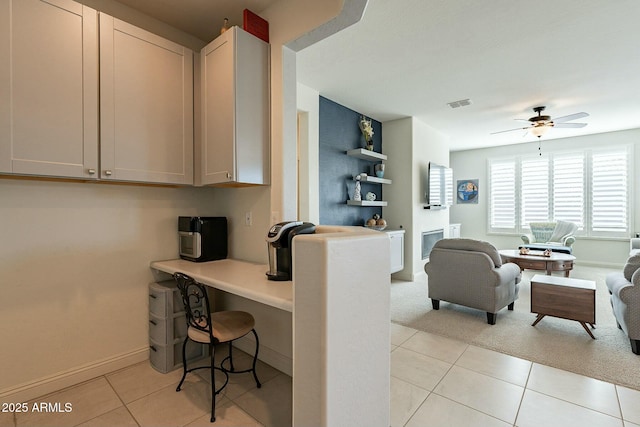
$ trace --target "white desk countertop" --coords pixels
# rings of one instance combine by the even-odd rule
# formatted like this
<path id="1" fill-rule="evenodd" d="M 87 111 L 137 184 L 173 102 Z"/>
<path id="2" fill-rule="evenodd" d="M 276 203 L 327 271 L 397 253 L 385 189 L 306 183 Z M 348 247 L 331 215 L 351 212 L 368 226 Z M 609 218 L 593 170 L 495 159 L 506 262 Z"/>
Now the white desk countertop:
<path id="1" fill-rule="evenodd" d="M 230 259 L 198 263 L 180 259 L 173 260 L 157 261 L 152 262 L 150 268 L 171 274 L 179 272 L 189 275 L 198 281 L 208 286 L 287 311 L 292 313 L 293 305 L 293 281 L 269 281 L 266 276 L 269 267 L 265 264 L 258 264 L 245 261 Z"/>

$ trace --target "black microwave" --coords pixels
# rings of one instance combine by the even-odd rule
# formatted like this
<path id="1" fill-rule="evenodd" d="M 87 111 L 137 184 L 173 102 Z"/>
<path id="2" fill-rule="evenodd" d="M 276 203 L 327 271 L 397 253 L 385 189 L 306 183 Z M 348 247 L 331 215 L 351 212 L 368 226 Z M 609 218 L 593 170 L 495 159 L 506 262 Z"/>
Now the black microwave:
<path id="1" fill-rule="evenodd" d="M 198 262 L 212 261 L 226 258 L 228 251 L 228 242 L 227 221 L 226 217 L 195 217 L 179 216 L 178 221 L 179 249 L 180 258 L 191 261 Z"/>

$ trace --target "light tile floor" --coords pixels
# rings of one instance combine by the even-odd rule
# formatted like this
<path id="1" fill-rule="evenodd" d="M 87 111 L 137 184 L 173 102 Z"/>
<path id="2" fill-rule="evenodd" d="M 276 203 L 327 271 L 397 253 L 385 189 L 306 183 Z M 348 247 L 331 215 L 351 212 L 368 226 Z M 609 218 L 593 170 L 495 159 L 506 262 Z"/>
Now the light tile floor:
<path id="1" fill-rule="evenodd" d="M 447 426 L 502 426 L 535 427 L 610 426 L 627 427 L 640 426 L 640 391 L 619 386 L 466 344 L 462 342 L 392 324 L 391 331 L 391 425 L 412 427 Z M 73 411 L 64 413 L 0 413 L 0 426 L 209 426 L 210 386 L 208 380 L 208 369 L 187 377 L 187 382 L 179 394 L 174 391 L 181 375 L 179 370 L 161 375 L 144 362 L 38 399 L 28 404 L 30 408 L 34 402 L 71 403 Z M 258 367 L 262 388 L 257 390 L 250 375 L 234 375 L 218 401 L 216 426 L 291 426 L 291 378 L 261 362 Z M 249 363 L 250 357 L 238 351 L 239 363 Z"/>

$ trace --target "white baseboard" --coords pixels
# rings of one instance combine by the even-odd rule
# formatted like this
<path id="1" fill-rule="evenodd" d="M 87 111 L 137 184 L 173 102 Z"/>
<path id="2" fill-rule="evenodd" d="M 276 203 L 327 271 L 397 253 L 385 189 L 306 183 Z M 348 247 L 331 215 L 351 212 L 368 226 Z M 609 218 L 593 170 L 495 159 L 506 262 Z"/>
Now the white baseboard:
<path id="1" fill-rule="evenodd" d="M 403 270 L 399 272 L 392 274 L 391 278 L 392 280 L 411 281 L 426 280 L 427 276 L 423 269 L 419 270 L 421 271 L 415 272 L 411 272 L 407 270 Z"/>
<path id="2" fill-rule="evenodd" d="M 423 270 L 413 274 L 412 281 L 424 281 L 426 284 L 427 276 L 427 275 L 425 271 Z"/>
<path id="3" fill-rule="evenodd" d="M 589 261 L 577 260 L 574 265 L 581 266 L 595 267 L 606 268 L 623 269 L 625 264 L 623 263 L 606 263 L 595 261 Z"/>
<path id="4" fill-rule="evenodd" d="M 25 402 L 45 395 L 89 380 L 149 359 L 149 348 L 146 346 L 139 349 L 65 371 L 30 382 L 0 390 L 0 401 Z"/>
<path id="5" fill-rule="evenodd" d="M 292 358 L 284 355 L 270 348 L 263 345 L 260 345 L 258 356 L 259 360 L 292 377 Z M 255 340 L 249 335 L 235 341 L 233 345 L 248 354 L 253 356 L 255 349 Z"/>
<path id="6" fill-rule="evenodd" d="M 413 275 L 410 273 L 406 273 L 403 271 L 395 273 L 391 274 L 391 279 L 394 280 L 408 281 L 412 281 L 413 279 L 412 280 Z"/>

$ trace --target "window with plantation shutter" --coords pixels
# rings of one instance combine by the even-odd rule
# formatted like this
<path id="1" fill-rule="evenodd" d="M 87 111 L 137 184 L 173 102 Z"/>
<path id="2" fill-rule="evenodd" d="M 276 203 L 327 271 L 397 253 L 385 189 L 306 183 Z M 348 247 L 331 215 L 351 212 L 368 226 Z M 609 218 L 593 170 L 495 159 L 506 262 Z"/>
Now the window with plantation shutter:
<path id="1" fill-rule="evenodd" d="M 506 161 L 494 161 L 490 163 L 490 200 L 489 204 L 490 210 L 490 229 L 494 231 L 501 231 L 503 232 L 516 230 L 516 164 L 514 160 Z"/>
<path id="2" fill-rule="evenodd" d="M 553 217 L 557 220 L 562 220 L 572 222 L 578 225 L 579 232 L 585 229 L 585 160 L 585 156 L 581 153 L 573 153 L 575 154 L 557 155 L 553 158 L 553 175 L 552 179 L 553 185 Z"/>
<path id="3" fill-rule="evenodd" d="M 544 157 L 516 157 L 512 159 L 494 159 L 489 161 L 489 228 L 491 232 L 529 232 L 528 223 L 563 220 L 578 224 L 578 236 L 629 237 L 630 207 L 630 182 L 631 176 L 629 162 L 632 157 L 632 147 L 618 147 L 609 147 L 605 150 L 588 150 L 566 153 L 550 153 Z"/>
<path id="4" fill-rule="evenodd" d="M 549 162 L 548 158 L 534 158 L 521 160 L 520 199 L 521 207 L 520 211 L 521 219 L 521 224 L 526 225 L 532 222 L 542 222 L 547 221 L 550 216 L 550 203 Z"/>
<path id="5" fill-rule="evenodd" d="M 626 151 L 619 150 L 597 153 L 593 153 L 591 161 L 592 222 L 591 227 L 594 233 L 604 232 L 609 233 L 628 233 L 628 160 Z"/>

